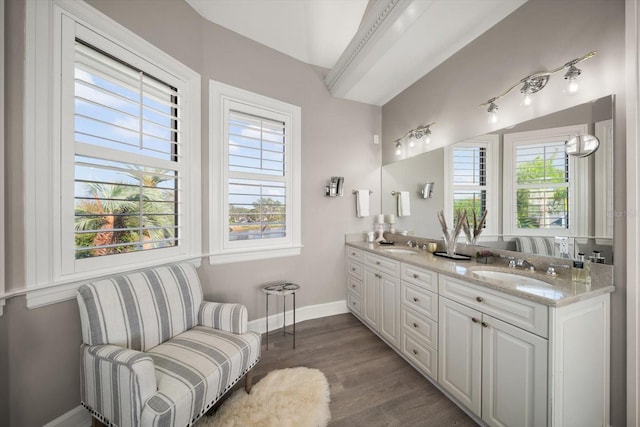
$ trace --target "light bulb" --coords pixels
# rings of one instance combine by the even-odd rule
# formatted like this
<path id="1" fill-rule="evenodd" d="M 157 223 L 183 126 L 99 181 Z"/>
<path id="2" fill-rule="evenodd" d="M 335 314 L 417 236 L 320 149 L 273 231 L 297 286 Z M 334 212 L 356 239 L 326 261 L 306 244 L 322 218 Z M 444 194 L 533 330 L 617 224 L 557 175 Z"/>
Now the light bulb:
<path id="1" fill-rule="evenodd" d="M 579 84 L 576 78 L 571 78 L 567 87 L 567 92 L 569 95 L 573 95 L 579 91 Z"/>
<path id="2" fill-rule="evenodd" d="M 489 116 L 488 121 L 490 124 L 494 124 L 498 122 L 498 116 L 496 110 L 489 112 Z"/>
<path id="3" fill-rule="evenodd" d="M 566 91 L 567 95 L 572 95 L 578 92 L 579 88 L 579 84 L 577 80 L 578 76 L 581 74 L 581 70 L 574 66 L 576 65 L 571 65 L 566 73 L 565 72 L 564 78 L 568 81 L 568 85 Z"/>
<path id="4" fill-rule="evenodd" d="M 395 144 L 397 145 L 396 146 L 395 155 L 398 156 L 402 154 L 401 145 L 399 142 Z"/>
<path id="5" fill-rule="evenodd" d="M 409 148 L 413 148 L 415 145 L 415 140 L 416 139 L 412 138 L 410 139 L 408 144 Z"/>
<path id="6" fill-rule="evenodd" d="M 425 142 L 427 144 L 429 144 L 431 142 L 430 135 L 429 133 L 426 137 Z"/>
<path id="7" fill-rule="evenodd" d="M 498 117 L 497 113 L 498 107 L 493 101 L 495 99 L 493 99 L 489 101 L 490 103 L 488 108 L 487 111 L 489 114 L 488 120 L 489 124 L 493 124 L 497 123 L 498 119 Z"/>
<path id="8" fill-rule="evenodd" d="M 527 93 L 524 97 L 523 101 L 523 105 L 527 107 L 531 105 L 532 103 L 532 99 L 530 95 L 528 94 Z"/>

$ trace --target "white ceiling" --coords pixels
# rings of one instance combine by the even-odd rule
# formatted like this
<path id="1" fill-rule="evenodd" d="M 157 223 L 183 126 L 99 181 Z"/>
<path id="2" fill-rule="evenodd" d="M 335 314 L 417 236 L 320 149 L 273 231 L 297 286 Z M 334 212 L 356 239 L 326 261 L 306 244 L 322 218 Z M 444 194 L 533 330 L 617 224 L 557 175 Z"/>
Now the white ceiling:
<path id="1" fill-rule="evenodd" d="M 370 5 L 367 0 L 185 0 L 203 17 L 230 30 L 305 62 L 331 69 L 326 79 L 326 83 L 332 95 L 374 105 L 383 105 L 527 1 L 523 0 L 372 0 Z"/>
<path id="2" fill-rule="evenodd" d="M 363 16 L 368 0 L 186 0 L 199 14 L 208 20 L 260 43 L 307 63 L 327 68 L 332 68 L 356 32 Z"/>

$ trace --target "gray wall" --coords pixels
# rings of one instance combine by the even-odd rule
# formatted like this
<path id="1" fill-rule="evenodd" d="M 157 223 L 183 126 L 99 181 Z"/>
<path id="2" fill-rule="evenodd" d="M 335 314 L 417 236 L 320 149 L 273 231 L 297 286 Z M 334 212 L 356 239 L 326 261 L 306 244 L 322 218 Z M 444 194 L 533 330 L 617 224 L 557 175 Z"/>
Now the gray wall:
<path id="1" fill-rule="evenodd" d="M 392 141 L 420 123 L 435 121 L 431 144 L 432 148 L 462 140 L 611 94 L 616 94 L 614 117 L 615 133 L 615 186 L 614 209 L 621 213 L 625 212 L 626 175 L 625 164 L 625 79 L 624 0 L 530 0 L 512 14 L 383 106 L 383 164 L 398 160 L 394 155 Z M 615 223 L 615 254 L 614 279 L 617 289 L 612 295 L 611 420 L 613 426 L 625 426 L 626 306 L 625 285 L 626 275 L 626 221 L 620 214 Z M 529 74 L 560 65 L 595 49 L 598 55 L 578 66 L 583 72 L 580 92 L 570 98 L 562 93 L 565 83 L 561 73 L 554 75 L 530 108 L 519 107 L 521 97 L 517 89 L 499 102 L 500 121 L 492 127 L 487 123 L 487 114 L 477 106 Z"/>
<path id="2" fill-rule="evenodd" d="M 379 210 L 381 148 L 372 144 L 373 134 L 381 133 L 381 108 L 332 98 L 324 87 L 325 70 L 305 64 L 203 20 L 184 2 L 177 0 L 91 0 L 90 4 L 200 73 L 202 77 L 203 252 L 208 249 L 208 146 L 208 80 L 212 79 L 267 95 L 302 107 L 302 193 L 302 252 L 301 256 L 212 267 L 205 258 L 199 271 L 206 298 L 221 301 L 238 301 L 248 306 L 251 320 L 264 316 L 263 295 L 259 290 L 261 283 L 284 279 L 300 283 L 302 288 L 297 299 L 298 308 L 340 300 L 345 298 L 344 234 L 372 229 L 372 218 L 355 219 L 355 201 L 350 189 L 369 188 L 375 193 L 371 201 L 373 215 Z M 26 309 L 24 297 L 9 299 L 0 323 L 0 353 L 0 375 L 3 361 L 8 359 L 10 420 L 7 425 L 25 427 L 42 425 L 79 405 L 79 319 L 75 300 L 31 310 Z M 9 289 L 24 288 L 23 264 L 21 258 L 23 225 L 22 200 L 22 123 L 21 108 L 5 112 L 10 123 L 7 159 L 8 201 L 8 244 L 12 249 L 7 258 Z M 6 29 L 11 39 L 8 60 L 8 101 L 21 104 L 24 16 L 23 0 L 8 0 L 7 12 L 12 18 Z M 323 196 L 325 181 L 332 175 L 345 176 L 345 197 L 328 199 Z"/>

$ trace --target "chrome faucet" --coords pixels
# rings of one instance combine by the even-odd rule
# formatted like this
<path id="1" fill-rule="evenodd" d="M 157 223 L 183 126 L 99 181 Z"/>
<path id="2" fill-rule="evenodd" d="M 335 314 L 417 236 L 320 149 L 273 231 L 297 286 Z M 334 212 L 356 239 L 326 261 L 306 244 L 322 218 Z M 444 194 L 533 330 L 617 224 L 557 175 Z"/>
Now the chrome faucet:
<path id="1" fill-rule="evenodd" d="M 534 265 L 529 262 L 528 260 L 524 259 L 517 259 L 516 264 L 517 266 L 526 268 L 527 269 L 530 271 L 535 271 L 535 269 Z"/>
<path id="2" fill-rule="evenodd" d="M 413 240 L 408 240 L 407 243 L 408 246 L 412 248 L 415 246 L 417 246 L 417 241 Z"/>
<path id="3" fill-rule="evenodd" d="M 555 269 L 558 268 L 569 269 L 570 267 L 569 265 L 565 264 L 549 264 L 549 265 L 546 272 L 547 275 L 551 275 L 553 276 L 557 275 L 557 273 Z"/>
<path id="4" fill-rule="evenodd" d="M 514 257 L 509 256 L 508 258 L 507 256 L 508 262 L 508 267 L 511 268 L 515 268 L 516 266 L 516 261 Z"/>

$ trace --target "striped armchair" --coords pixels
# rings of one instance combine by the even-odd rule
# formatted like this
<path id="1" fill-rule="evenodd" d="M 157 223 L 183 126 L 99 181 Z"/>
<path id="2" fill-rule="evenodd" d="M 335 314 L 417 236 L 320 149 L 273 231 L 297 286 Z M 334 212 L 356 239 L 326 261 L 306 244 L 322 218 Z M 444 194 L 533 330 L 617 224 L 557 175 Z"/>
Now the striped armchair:
<path id="1" fill-rule="evenodd" d="M 127 426 L 190 426 L 208 410 L 237 382 L 246 375 L 246 391 L 251 389 L 251 370 L 259 360 L 261 339 L 259 334 L 247 331 L 247 310 L 243 305 L 205 302 L 196 269 L 190 263 L 160 267 L 100 280 L 80 287 L 77 296 L 80 312 L 83 341 L 81 348 L 81 402 L 94 418 L 94 425 Z"/>

